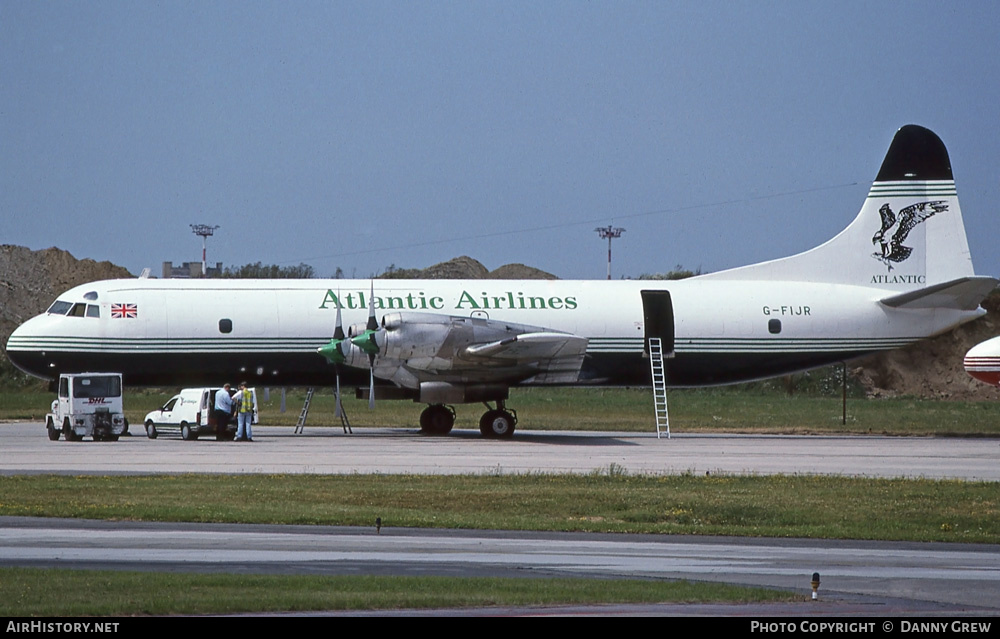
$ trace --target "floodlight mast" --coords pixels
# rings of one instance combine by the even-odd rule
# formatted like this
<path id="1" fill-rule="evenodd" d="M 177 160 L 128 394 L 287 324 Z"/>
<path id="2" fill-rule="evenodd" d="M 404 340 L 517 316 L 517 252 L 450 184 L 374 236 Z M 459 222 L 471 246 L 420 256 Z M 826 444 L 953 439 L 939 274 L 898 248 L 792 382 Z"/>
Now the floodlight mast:
<path id="1" fill-rule="evenodd" d="M 607 279 L 611 280 L 611 240 L 615 238 L 619 238 L 626 229 L 609 225 L 606 227 L 599 227 L 594 230 L 599 234 L 601 239 L 608 239 Z"/>
<path id="2" fill-rule="evenodd" d="M 205 277 L 207 273 L 207 262 L 206 258 L 207 248 L 207 237 L 212 236 L 215 230 L 219 228 L 219 225 L 212 226 L 201 224 L 190 224 L 193 233 L 202 237 L 203 245 L 202 266 L 201 277 Z"/>

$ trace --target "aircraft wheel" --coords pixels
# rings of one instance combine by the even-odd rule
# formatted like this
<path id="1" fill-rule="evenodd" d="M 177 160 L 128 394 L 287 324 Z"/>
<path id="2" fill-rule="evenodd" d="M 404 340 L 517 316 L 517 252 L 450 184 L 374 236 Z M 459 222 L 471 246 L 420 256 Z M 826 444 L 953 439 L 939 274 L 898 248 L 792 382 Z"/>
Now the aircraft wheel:
<path id="1" fill-rule="evenodd" d="M 53 422 L 51 418 L 47 418 L 46 429 L 47 427 L 48 438 L 52 441 L 57 441 L 61 434 L 60 430 L 55 428 Z"/>
<path id="2" fill-rule="evenodd" d="M 503 410 L 495 409 L 486 412 L 482 417 L 480 421 L 480 430 L 482 435 L 489 438 L 512 438 L 515 428 L 516 420 L 513 414 Z"/>
<path id="3" fill-rule="evenodd" d="M 145 425 L 146 432 L 148 439 L 157 439 L 158 433 L 153 422 L 148 420 Z"/>
<path id="4" fill-rule="evenodd" d="M 197 436 L 196 432 L 192 429 L 188 423 L 182 421 L 181 426 L 181 435 L 183 440 L 189 441 L 196 440 Z"/>
<path id="5" fill-rule="evenodd" d="M 455 415 L 454 411 L 451 407 L 439 404 L 429 405 L 421 414 L 420 423 L 422 432 L 432 435 L 446 435 L 452 430 L 455 420 Z"/>

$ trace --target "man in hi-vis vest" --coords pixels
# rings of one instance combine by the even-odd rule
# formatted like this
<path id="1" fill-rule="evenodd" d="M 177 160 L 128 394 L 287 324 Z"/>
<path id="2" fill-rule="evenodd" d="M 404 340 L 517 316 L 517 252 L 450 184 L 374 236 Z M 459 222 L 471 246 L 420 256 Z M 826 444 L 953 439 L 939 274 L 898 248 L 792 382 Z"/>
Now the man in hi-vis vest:
<path id="1" fill-rule="evenodd" d="M 247 382 L 241 382 L 239 391 L 233 399 L 238 411 L 238 428 L 235 441 L 242 441 L 253 442 L 252 433 L 252 426 L 254 406 L 253 401 L 253 394 L 247 387 Z"/>

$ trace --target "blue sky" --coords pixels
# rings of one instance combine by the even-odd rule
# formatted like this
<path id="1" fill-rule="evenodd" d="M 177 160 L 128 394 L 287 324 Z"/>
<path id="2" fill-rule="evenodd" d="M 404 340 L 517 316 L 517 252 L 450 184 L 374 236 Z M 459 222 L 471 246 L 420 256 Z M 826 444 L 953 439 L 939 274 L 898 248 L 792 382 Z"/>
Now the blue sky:
<path id="1" fill-rule="evenodd" d="M 610 224 L 628 229 L 614 244 L 614 277 L 666 271 L 677 265 L 711 271 L 795 253 L 826 241 L 850 222 L 858 211 L 896 129 L 911 122 L 933 129 L 949 148 L 976 269 L 982 274 L 1000 276 L 996 210 L 1000 193 L 1000 2 L 480 2 L 59 2 L 4 0 L 0 8 L 0 243 L 66 249 L 79 258 L 114 261 L 137 274 L 143 267 L 201 259 L 201 241 L 188 227 L 195 222 L 221 226 L 208 243 L 209 262 L 310 264 L 324 277 L 337 269 L 363 278 L 388 266 L 422 267 L 465 253 L 494 268 L 510 262 L 524 262 L 566 278 L 604 278 L 607 246 L 592 229 Z"/>

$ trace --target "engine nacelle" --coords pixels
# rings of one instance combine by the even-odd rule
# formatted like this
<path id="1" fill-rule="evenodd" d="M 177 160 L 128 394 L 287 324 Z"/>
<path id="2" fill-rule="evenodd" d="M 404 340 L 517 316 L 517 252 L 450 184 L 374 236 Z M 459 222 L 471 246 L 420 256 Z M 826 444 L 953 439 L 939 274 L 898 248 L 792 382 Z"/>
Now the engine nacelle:
<path id="1" fill-rule="evenodd" d="M 419 387 L 419 399 L 420 403 L 437 404 L 448 404 L 473 403 L 506 400 L 509 396 L 509 386 L 505 385 L 483 384 L 454 384 L 446 382 L 422 382 Z"/>

